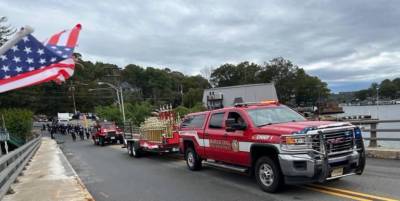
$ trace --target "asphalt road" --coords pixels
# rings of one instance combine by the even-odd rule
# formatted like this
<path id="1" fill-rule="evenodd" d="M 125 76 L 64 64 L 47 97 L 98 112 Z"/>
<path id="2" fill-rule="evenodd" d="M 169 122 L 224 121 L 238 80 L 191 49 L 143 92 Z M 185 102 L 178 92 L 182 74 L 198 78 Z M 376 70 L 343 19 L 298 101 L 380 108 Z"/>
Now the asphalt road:
<path id="1" fill-rule="evenodd" d="M 253 178 L 233 172 L 207 167 L 200 171 L 194 172 L 188 170 L 184 161 L 175 156 L 168 156 L 150 155 L 138 159 L 129 157 L 125 149 L 121 149 L 121 145 L 113 145 L 102 147 L 94 146 L 91 140 L 72 142 L 68 135 L 64 140 L 62 148 L 68 159 L 84 183 L 97 201 L 206 201 L 243 200 L 247 201 L 268 200 L 375 200 L 400 200 L 400 161 L 368 159 L 365 173 L 361 176 L 353 176 L 325 184 L 286 186 L 279 194 L 268 194 L 259 189 Z"/>

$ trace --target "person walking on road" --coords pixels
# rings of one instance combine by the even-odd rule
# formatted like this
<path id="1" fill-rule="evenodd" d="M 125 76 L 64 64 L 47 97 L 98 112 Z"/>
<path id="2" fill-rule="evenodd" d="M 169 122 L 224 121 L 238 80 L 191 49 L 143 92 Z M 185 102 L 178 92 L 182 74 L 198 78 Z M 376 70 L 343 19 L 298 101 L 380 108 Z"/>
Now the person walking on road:
<path id="1" fill-rule="evenodd" d="M 87 128 L 85 129 L 86 137 L 89 141 L 90 135 L 90 128 Z"/>
<path id="2" fill-rule="evenodd" d="M 84 129 L 80 124 L 78 128 L 79 128 L 79 136 L 81 140 L 84 140 Z"/>
<path id="3" fill-rule="evenodd" d="M 72 130 L 71 133 L 72 140 L 75 142 L 76 140 L 76 131 L 74 130 Z"/>
<path id="4" fill-rule="evenodd" d="M 50 131 L 51 139 L 54 139 L 54 134 L 56 129 L 54 125 L 50 127 Z"/>

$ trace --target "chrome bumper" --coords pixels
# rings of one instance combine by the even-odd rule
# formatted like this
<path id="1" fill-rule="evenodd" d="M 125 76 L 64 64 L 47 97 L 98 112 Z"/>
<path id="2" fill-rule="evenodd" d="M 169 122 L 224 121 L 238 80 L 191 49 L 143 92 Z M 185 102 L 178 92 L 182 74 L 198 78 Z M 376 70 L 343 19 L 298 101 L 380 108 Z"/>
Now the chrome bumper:
<path id="1" fill-rule="evenodd" d="M 351 175 L 354 174 L 356 169 L 359 165 L 360 154 L 356 151 L 354 151 L 349 154 L 344 156 L 332 157 L 325 159 L 314 159 L 311 155 L 307 154 L 279 154 L 279 160 L 281 169 L 284 176 L 291 177 L 304 177 L 309 178 L 313 180 L 318 181 L 328 180 Z M 343 167 L 345 172 L 340 176 L 331 177 L 331 173 L 332 169 L 338 167 Z"/>

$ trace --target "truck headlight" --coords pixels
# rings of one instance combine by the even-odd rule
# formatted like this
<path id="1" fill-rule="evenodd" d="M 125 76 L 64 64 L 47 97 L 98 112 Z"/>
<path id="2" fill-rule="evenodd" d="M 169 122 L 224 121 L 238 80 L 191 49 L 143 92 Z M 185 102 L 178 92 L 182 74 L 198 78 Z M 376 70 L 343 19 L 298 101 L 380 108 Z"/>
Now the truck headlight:
<path id="1" fill-rule="evenodd" d="M 354 135 L 356 139 L 361 139 L 362 137 L 362 133 L 360 128 L 359 127 L 355 127 L 357 128 L 354 128 Z"/>
<path id="2" fill-rule="evenodd" d="M 310 137 L 307 135 L 292 135 L 288 136 L 282 136 L 281 143 L 281 147 L 283 150 L 290 151 L 303 151 L 307 150 L 312 149 L 311 137 Z"/>

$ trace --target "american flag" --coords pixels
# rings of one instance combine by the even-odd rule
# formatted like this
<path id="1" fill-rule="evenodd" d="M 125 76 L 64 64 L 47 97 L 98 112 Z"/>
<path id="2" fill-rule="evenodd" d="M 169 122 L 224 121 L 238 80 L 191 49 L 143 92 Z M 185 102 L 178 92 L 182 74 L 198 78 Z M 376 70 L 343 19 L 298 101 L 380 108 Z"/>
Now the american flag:
<path id="1" fill-rule="evenodd" d="M 79 24 L 69 31 L 65 30 L 53 35 L 43 43 L 39 41 L 30 34 L 28 34 L 18 38 L 4 53 L 0 55 L 0 93 L 24 87 L 35 85 L 46 82 L 53 81 L 59 83 L 64 81 L 73 75 L 75 64 L 73 58 L 73 53 L 82 26 Z"/>

